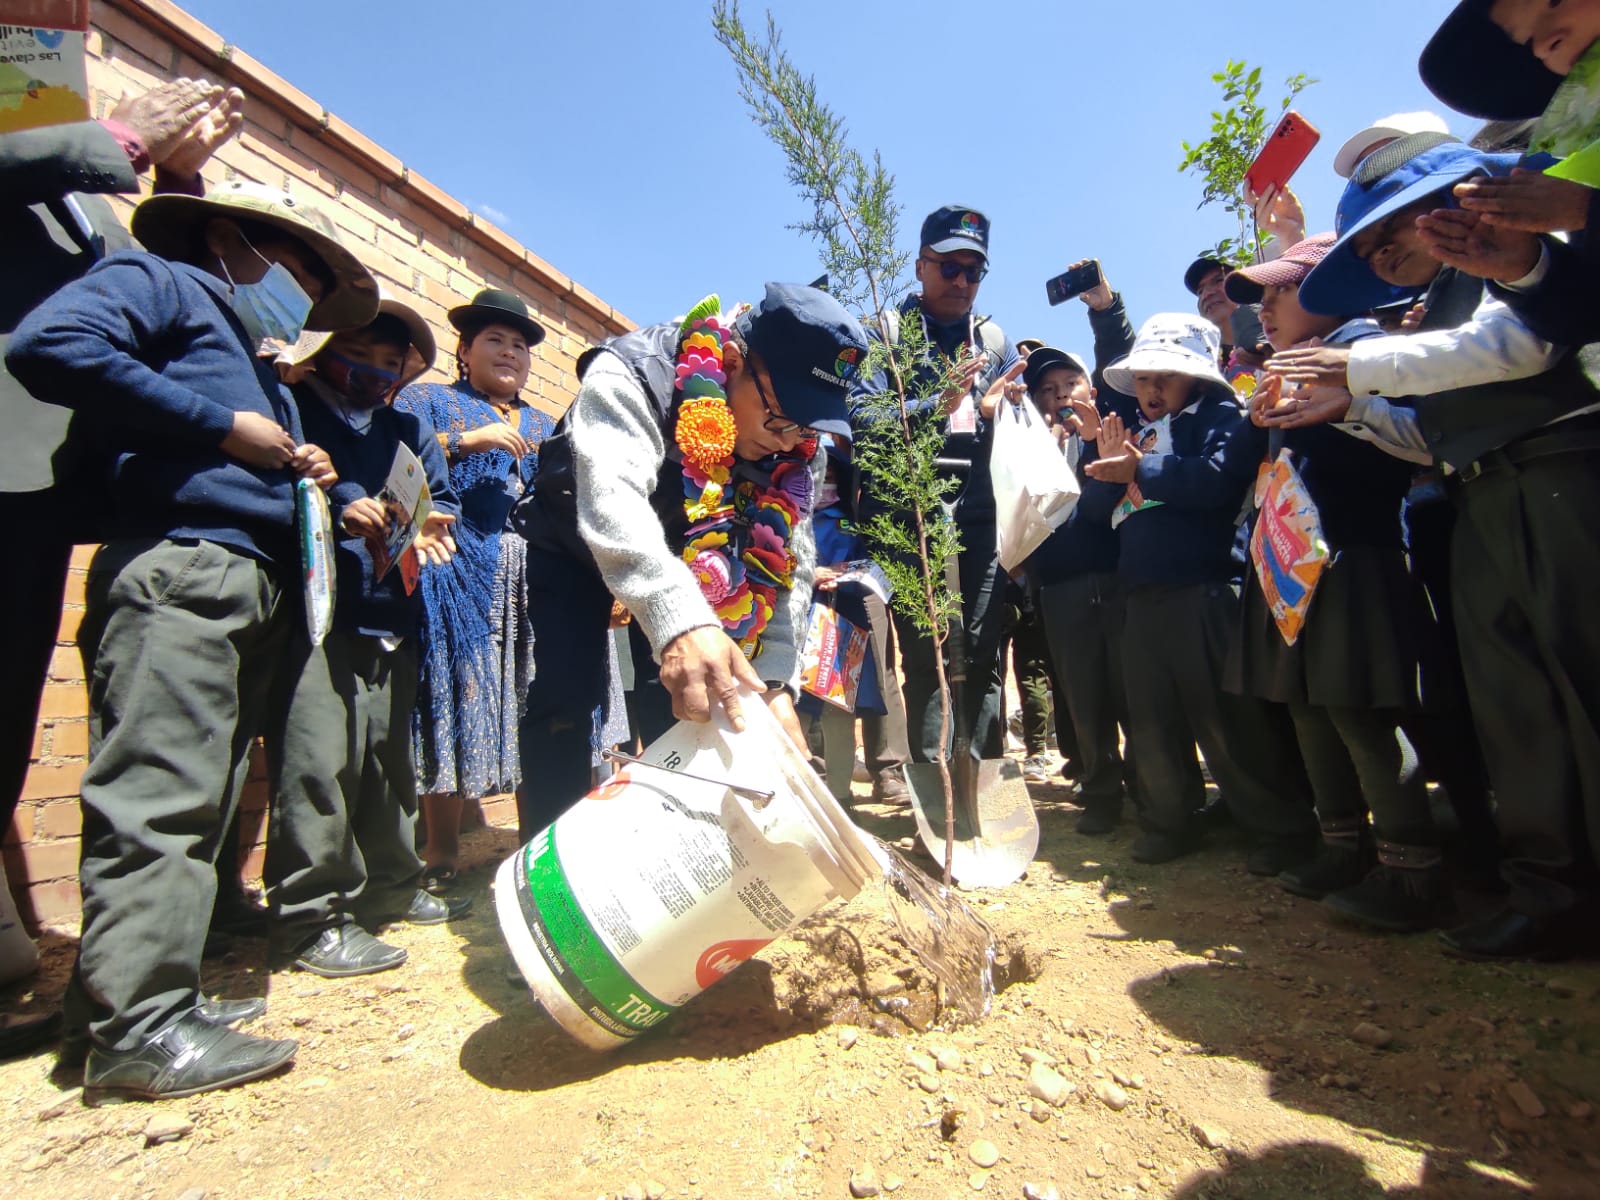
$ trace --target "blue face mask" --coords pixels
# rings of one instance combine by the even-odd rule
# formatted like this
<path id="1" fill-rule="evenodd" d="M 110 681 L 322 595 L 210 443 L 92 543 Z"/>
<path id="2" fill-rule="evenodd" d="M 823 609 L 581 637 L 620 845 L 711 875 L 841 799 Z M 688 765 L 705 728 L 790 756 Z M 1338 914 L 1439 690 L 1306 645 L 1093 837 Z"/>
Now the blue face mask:
<path id="1" fill-rule="evenodd" d="M 231 287 L 230 305 L 250 336 L 257 341 L 269 338 L 290 344 L 298 339 L 314 303 L 286 267 L 279 263 L 272 263 L 246 242 L 246 246 L 270 265 L 265 275 L 256 283 L 240 284 L 234 281 L 223 262 L 223 273 Z"/>

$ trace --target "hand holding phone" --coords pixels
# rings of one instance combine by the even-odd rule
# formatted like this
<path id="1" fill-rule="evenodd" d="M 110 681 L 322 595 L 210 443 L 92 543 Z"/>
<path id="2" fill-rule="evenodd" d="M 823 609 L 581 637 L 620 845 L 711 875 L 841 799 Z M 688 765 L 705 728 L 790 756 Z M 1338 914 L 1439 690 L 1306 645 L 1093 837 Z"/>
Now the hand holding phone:
<path id="1" fill-rule="evenodd" d="M 1296 111 L 1285 113 L 1246 172 L 1245 183 L 1255 196 L 1264 196 L 1269 188 L 1283 189 L 1320 139 L 1320 132 Z"/>
<path id="2" fill-rule="evenodd" d="M 1092 259 L 1073 266 L 1063 273 L 1046 281 L 1047 300 L 1050 305 L 1054 306 L 1099 286 L 1103 280 L 1100 263 Z"/>

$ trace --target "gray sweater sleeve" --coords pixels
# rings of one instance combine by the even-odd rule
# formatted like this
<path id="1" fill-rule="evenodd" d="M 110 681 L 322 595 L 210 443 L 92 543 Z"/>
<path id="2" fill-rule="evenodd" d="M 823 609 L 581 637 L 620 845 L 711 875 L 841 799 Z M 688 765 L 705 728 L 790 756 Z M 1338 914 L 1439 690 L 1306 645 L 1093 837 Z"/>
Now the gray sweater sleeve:
<path id="1" fill-rule="evenodd" d="M 569 414 L 579 533 L 592 552 L 606 586 L 638 620 L 658 661 L 665 646 L 690 629 L 721 626 L 681 557 L 681 549 L 668 545 L 659 518 L 649 502 L 666 455 L 665 440 L 647 398 L 632 374 L 611 355 L 600 355 L 587 371 Z"/>

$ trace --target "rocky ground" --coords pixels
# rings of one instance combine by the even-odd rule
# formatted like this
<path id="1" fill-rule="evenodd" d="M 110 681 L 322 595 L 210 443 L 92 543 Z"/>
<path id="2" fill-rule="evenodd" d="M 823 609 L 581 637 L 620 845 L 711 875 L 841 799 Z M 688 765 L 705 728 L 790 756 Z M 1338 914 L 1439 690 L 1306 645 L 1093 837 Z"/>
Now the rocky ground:
<path id="1" fill-rule="evenodd" d="M 260 942 L 209 964 L 208 986 L 224 995 L 268 994 L 272 1009 L 257 1030 L 302 1041 L 294 1069 L 253 1087 L 163 1104 L 84 1109 L 74 1081 L 52 1075 L 49 1055 L 0 1065 L 0 1196 L 118 1200 L 483 1197 L 529 1198 L 962 1197 L 1438 1197 L 1460 1200 L 1599 1196 L 1600 965 L 1495 967 L 1449 962 L 1431 938 L 1368 937 L 1333 923 L 1318 909 L 1242 872 L 1242 846 L 1222 833 L 1197 857 L 1156 869 L 1129 862 L 1130 831 L 1095 841 L 1076 836 L 1065 787 L 1035 788 L 1045 841 L 1025 880 L 1003 891 L 967 896 L 1025 963 L 979 1025 L 923 1028 L 935 1010 L 931 980 L 896 940 L 879 893 L 828 909 L 702 996 L 655 1034 L 608 1058 L 578 1048 L 511 981 L 487 886 L 512 837 L 484 830 L 468 838 L 476 912 L 453 927 L 394 931 L 412 960 L 388 975 L 338 982 L 266 971 Z M 66 930 L 46 934 L 46 968 L 30 992 L 3 995 L 7 1009 L 47 1010 L 63 989 L 73 946 Z M 892 842 L 912 832 L 905 811 L 859 806 L 860 822 Z"/>

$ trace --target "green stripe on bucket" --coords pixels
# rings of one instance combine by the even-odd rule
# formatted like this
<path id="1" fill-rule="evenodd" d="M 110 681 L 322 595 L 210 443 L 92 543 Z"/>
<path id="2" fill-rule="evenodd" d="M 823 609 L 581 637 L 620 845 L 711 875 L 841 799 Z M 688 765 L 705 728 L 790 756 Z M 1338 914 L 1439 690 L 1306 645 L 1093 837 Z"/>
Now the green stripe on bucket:
<path id="1" fill-rule="evenodd" d="M 551 970 L 573 1001 L 600 1025 L 619 1037 L 634 1037 L 664 1020 L 676 1008 L 656 998 L 634 981 L 600 939 L 578 903 L 560 861 L 556 845 L 556 827 L 552 825 L 524 849 L 523 871 L 518 873 L 518 898 L 536 945 Z"/>

